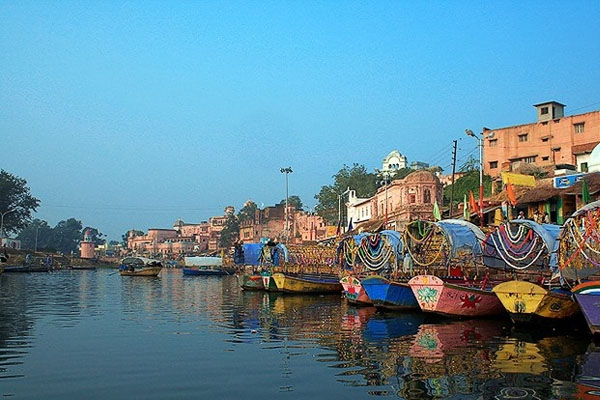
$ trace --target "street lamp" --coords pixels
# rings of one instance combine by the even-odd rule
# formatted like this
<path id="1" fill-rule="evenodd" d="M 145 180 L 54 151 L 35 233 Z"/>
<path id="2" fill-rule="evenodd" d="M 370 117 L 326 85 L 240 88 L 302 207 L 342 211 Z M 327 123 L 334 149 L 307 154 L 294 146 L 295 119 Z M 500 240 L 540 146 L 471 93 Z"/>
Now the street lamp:
<path id="1" fill-rule="evenodd" d="M 293 172 L 292 168 L 290 167 L 286 167 L 288 168 L 281 168 L 280 171 L 283 174 L 285 174 L 286 182 L 286 206 L 285 210 L 286 226 L 286 245 L 288 244 L 289 238 L 289 217 L 288 212 L 289 214 L 288 208 L 289 194 L 288 175 Z"/>
<path id="2" fill-rule="evenodd" d="M 0 214 L 0 246 L 4 245 L 3 244 L 4 233 L 3 230 L 3 225 L 4 217 L 5 215 L 10 213 L 16 211 L 16 208 L 13 208 L 1 213 Z"/>
<path id="3" fill-rule="evenodd" d="M 341 201 L 342 197 L 349 193 L 351 188 L 347 187 L 346 191 L 342 192 L 344 193 L 338 194 L 332 187 L 331 191 L 338 196 L 338 224 L 340 227 L 340 234 L 342 229 L 342 224 L 341 205 Z"/>
<path id="4" fill-rule="evenodd" d="M 480 225 L 483 226 L 483 133 L 476 135 L 471 129 L 466 129 L 465 132 L 468 136 L 474 137 L 478 142 L 478 146 L 480 151 L 479 164 L 480 175 L 479 196 L 479 209 Z"/>

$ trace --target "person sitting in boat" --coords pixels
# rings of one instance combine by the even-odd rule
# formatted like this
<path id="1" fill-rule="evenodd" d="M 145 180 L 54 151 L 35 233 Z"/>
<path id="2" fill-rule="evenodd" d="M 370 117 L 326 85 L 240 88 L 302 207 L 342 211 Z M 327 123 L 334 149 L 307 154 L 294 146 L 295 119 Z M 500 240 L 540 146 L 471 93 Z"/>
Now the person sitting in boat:
<path id="1" fill-rule="evenodd" d="M 0 262 L 7 262 L 9 258 L 6 248 L 5 248 L 3 253 L 4 254 L 0 255 Z"/>
<path id="2" fill-rule="evenodd" d="M 27 253 L 25 259 L 25 263 L 26 265 L 30 265 L 32 260 L 31 254 Z"/>

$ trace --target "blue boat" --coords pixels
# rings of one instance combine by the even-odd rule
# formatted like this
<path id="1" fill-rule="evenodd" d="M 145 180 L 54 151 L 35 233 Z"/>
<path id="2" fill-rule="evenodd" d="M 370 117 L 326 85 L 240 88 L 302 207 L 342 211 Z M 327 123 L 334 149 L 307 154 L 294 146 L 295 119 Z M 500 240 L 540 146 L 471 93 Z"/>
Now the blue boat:
<path id="1" fill-rule="evenodd" d="M 222 266 L 222 257 L 185 257 L 185 265 L 182 269 L 183 275 L 204 276 L 214 276 L 229 275 L 228 271 Z"/>
<path id="2" fill-rule="evenodd" d="M 367 277 L 361 281 L 362 286 L 373 303 L 377 307 L 395 310 L 414 309 L 420 308 L 410 287 L 407 283 L 395 282 L 377 275 Z"/>

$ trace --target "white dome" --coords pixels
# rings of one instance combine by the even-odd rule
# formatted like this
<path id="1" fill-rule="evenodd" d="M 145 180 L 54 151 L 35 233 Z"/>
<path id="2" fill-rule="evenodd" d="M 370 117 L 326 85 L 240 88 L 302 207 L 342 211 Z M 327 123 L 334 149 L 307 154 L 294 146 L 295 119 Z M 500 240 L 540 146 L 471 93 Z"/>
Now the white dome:
<path id="1" fill-rule="evenodd" d="M 589 157 L 588 166 L 588 171 L 591 172 L 600 172 L 600 144 L 599 144 L 594 147 Z"/>

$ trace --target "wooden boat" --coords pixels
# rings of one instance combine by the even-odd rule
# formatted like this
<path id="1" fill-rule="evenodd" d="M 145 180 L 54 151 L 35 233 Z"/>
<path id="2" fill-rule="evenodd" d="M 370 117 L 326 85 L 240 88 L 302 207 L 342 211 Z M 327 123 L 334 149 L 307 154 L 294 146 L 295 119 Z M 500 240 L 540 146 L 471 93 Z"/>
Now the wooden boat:
<path id="1" fill-rule="evenodd" d="M 413 309 L 417 309 L 419 306 L 415 297 L 411 289 L 408 284 L 393 281 L 382 276 L 372 275 L 362 280 L 361 284 L 368 296 L 375 306 L 388 309 L 396 310 Z"/>
<path id="2" fill-rule="evenodd" d="M 291 293 L 324 293 L 341 292 L 342 286 L 339 281 L 335 276 L 320 275 L 314 274 L 307 274 L 295 275 L 278 272 L 273 274 L 272 278 L 280 291 Z"/>
<path id="3" fill-rule="evenodd" d="M 119 271 L 121 276 L 135 276 L 154 277 L 158 276 L 162 270 L 162 266 L 157 266 L 153 267 L 145 267 L 137 269 L 132 270 L 128 269 Z"/>
<path id="4" fill-rule="evenodd" d="M 49 271 L 49 267 L 44 265 L 19 265 L 17 266 L 5 266 L 4 268 L 4 272 L 7 273 L 21 273 L 42 272 L 47 272 Z"/>
<path id="5" fill-rule="evenodd" d="M 558 320 L 571 317 L 575 315 L 579 312 L 579 308 L 575 301 L 571 292 L 558 288 L 552 290 L 548 290 L 536 284 L 525 281 L 513 280 L 498 284 L 492 289 L 502 303 L 503 307 L 507 310 L 513 322 L 534 322 L 539 319 L 546 320 Z"/>
<path id="6" fill-rule="evenodd" d="M 379 296 L 378 301 L 374 302 L 361 282 L 368 278 L 367 273 L 376 274 L 383 279 L 389 279 L 398 269 L 398 261 L 401 257 L 402 244 L 400 235 L 397 231 L 385 230 L 380 232 L 365 232 L 343 239 L 338 245 L 336 262 L 345 274 L 340 280 L 344 290 L 344 295 L 349 303 L 360 305 L 376 305 L 382 307 L 386 305 L 396 308 L 407 308 L 404 300 L 393 299 L 386 301 L 384 293 L 380 290 L 382 281 L 370 281 L 370 290 L 375 290 Z M 389 288 L 387 282 L 384 287 Z M 393 303 L 397 300 L 400 303 Z"/>
<path id="7" fill-rule="evenodd" d="M 185 266 L 182 269 L 183 275 L 200 276 L 220 276 L 229 274 L 223 267 L 221 257 L 207 257 L 198 256 L 194 257 L 184 257 Z"/>
<path id="8" fill-rule="evenodd" d="M 339 280 L 343 288 L 345 297 L 349 303 L 357 305 L 365 305 L 369 306 L 373 304 L 362 285 L 360 280 L 354 276 L 346 275 Z"/>
<path id="9" fill-rule="evenodd" d="M 457 284 L 447 282 L 435 276 L 429 275 L 419 275 L 412 278 L 408 283 L 414 294 L 421 309 L 427 312 L 434 312 L 441 315 L 450 316 L 473 317 L 479 317 L 495 315 L 504 311 L 502 304 L 494 292 L 485 289 L 487 282 L 483 282 L 482 287 L 469 286 L 466 284 Z"/>
<path id="10" fill-rule="evenodd" d="M 159 275 L 162 270 L 162 265 L 160 261 L 150 259 L 142 257 L 127 257 L 122 260 L 121 265 L 119 268 L 119 272 L 121 276 L 134 276 L 155 277 Z"/>
<path id="11" fill-rule="evenodd" d="M 576 300 L 580 307 L 590 330 L 594 334 L 600 334 L 600 281 L 589 281 L 575 286 L 572 290 Z"/>
<path id="12" fill-rule="evenodd" d="M 263 280 L 261 274 L 251 273 L 244 273 L 236 275 L 241 288 L 245 290 L 253 291 L 260 290 L 264 290 Z"/>
<path id="13" fill-rule="evenodd" d="M 277 292 L 279 290 L 275 281 L 273 278 L 272 273 L 268 271 L 264 271 L 261 273 L 261 277 L 263 282 L 263 286 L 264 290 L 269 291 Z"/>

